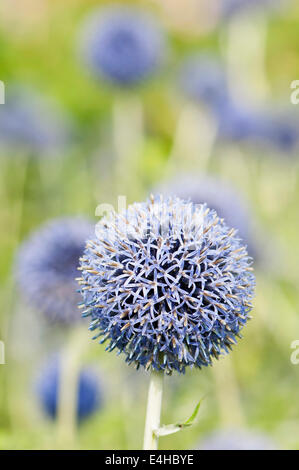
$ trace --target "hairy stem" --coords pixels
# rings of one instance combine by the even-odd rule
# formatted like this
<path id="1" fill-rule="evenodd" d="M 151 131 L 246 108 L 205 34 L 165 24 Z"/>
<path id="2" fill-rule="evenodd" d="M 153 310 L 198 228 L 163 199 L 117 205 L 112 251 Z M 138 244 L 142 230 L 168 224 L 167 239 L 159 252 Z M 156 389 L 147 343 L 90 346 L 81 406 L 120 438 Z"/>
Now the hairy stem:
<path id="1" fill-rule="evenodd" d="M 150 382 L 149 386 L 147 407 L 144 437 L 144 444 L 143 446 L 144 450 L 158 450 L 158 438 L 155 434 L 155 430 L 159 429 L 160 423 L 160 419 L 162 403 L 163 385 L 163 379 L 164 375 L 163 372 L 159 372 L 153 370 L 151 374 Z"/>

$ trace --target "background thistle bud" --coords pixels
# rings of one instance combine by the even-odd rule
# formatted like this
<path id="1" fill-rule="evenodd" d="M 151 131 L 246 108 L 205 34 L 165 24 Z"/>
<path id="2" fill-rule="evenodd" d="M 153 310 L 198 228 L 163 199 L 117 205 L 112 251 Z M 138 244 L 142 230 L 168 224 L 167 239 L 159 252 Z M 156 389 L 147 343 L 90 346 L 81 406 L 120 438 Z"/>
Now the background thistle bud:
<path id="1" fill-rule="evenodd" d="M 216 56 L 205 54 L 195 54 L 183 60 L 178 71 L 178 84 L 180 89 L 187 98 L 199 103 L 201 102 L 210 107 L 215 111 L 221 106 L 225 106 L 230 99 L 230 95 L 225 68 L 223 63 Z"/>
<path id="2" fill-rule="evenodd" d="M 84 29 L 83 42 L 84 57 L 92 70 L 98 76 L 121 86 L 130 86 L 136 84 L 152 75 L 159 66 L 162 60 L 165 47 L 163 33 L 150 15 L 140 9 L 121 6 L 117 6 L 101 9 L 92 14 L 88 20 Z"/>
<path id="3" fill-rule="evenodd" d="M 71 133 L 71 126 L 69 121 L 66 117 L 53 102 L 31 89 L 21 85 L 13 85 L 8 88 L 5 98 L 5 105 L 0 107 L 0 149 L 12 149 L 13 151 L 26 152 L 40 156 L 56 155 L 62 151 L 70 141 Z"/>
<path id="4" fill-rule="evenodd" d="M 83 306 L 83 315 L 91 317 L 91 330 L 98 330 L 95 338 L 102 337 L 100 343 L 109 340 L 108 350 L 117 349 L 125 354 L 127 362 L 158 370 L 184 372 L 187 366 L 201 367 L 210 365 L 221 353 L 229 351 L 240 335 L 240 331 L 248 320 L 254 285 L 251 263 L 245 248 L 235 234 L 213 210 L 208 209 L 206 205 L 195 205 L 176 198 L 169 198 L 164 201 L 161 196 L 146 202 L 133 204 L 124 212 L 109 218 L 105 216 L 97 226 L 96 237 L 87 243 L 87 248 L 81 261 Z"/>
<path id="5" fill-rule="evenodd" d="M 166 196 L 176 196 L 184 200 L 190 200 L 195 204 L 201 204 L 206 203 L 210 209 L 214 209 L 219 217 L 223 218 L 228 225 L 236 229 L 239 236 L 247 246 L 249 254 L 254 257 L 255 261 L 259 251 L 258 243 L 253 234 L 254 218 L 246 199 L 240 191 L 233 187 L 231 183 L 215 176 L 206 175 L 197 177 L 191 174 L 177 175 L 174 179 L 160 185 L 155 189 L 155 193 L 160 193 Z"/>
<path id="6" fill-rule="evenodd" d="M 270 9 L 279 7 L 279 2 L 276 0 L 220 0 L 221 11 L 222 17 L 225 19 L 229 19 L 239 14 L 248 14 L 252 9 L 253 13 L 260 10 L 263 13 Z"/>
<path id="7" fill-rule="evenodd" d="M 17 254 L 16 265 L 16 278 L 23 295 L 33 307 L 45 314 L 51 321 L 67 324 L 80 320 L 77 307 L 80 297 L 76 291 L 76 283 L 75 278 L 77 274 L 76 268 L 86 240 L 93 233 L 93 228 L 88 219 L 77 217 L 66 217 L 52 220 L 35 231 L 21 246 Z"/>
<path id="8" fill-rule="evenodd" d="M 204 54 L 198 54 L 189 57 L 182 62 L 179 72 L 179 81 L 180 89 L 187 98 L 197 103 L 203 103 L 211 113 L 217 125 L 219 138 L 232 142 L 251 142 L 273 147 L 280 151 L 291 152 L 297 148 L 299 139 L 297 122 L 297 116 L 281 110 L 276 107 L 271 109 L 239 103 L 230 89 L 226 68 L 223 62 L 215 56 Z"/>
<path id="9" fill-rule="evenodd" d="M 50 418 L 54 419 L 57 417 L 60 374 L 61 365 L 59 358 L 55 357 L 46 363 L 38 377 L 36 385 L 36 390 L 39 401 L 43 410 Z M 77 420 L 81 421 L 87 418 L 99 409 L 102 403 L 102 393 L 98 378 L 95 372 L 90 368 L 83 368 L 80 373 L 78 379 L 77 402 Z"/>

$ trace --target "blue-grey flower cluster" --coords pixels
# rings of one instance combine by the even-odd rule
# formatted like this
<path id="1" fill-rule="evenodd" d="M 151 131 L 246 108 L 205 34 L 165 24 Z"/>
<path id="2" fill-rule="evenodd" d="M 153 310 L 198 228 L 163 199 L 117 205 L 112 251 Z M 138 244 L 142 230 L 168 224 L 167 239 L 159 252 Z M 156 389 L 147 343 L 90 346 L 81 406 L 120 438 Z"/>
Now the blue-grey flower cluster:
<path id="1" fill-rule="evenodd" d="M 214 209 L 219 217 L 223 218 L 228 225 L 236 229 L 240 237 L 247 246 L 249 254 L 255 258 L 258 250 L 252 232 L 252 215 L 249 206 L 240 192 L 227 182 L 215 176 L 211 176 L 207 175 L 196 177 L 190 174 L 179 175 L 168 182 L 161 184 L 155 188 L 154 192 L 163 194 L 165 196 L 176 196 L 184 200 L 190 200 L 196 204 L 201 204 L 205 203 L 210 209 Z"/>
<path id="2" fill-rule="evenodd" d="M 183 61 L 179 71 L 179 85 L 188 98 L 197 102 L 201 101 L 212 108 L 212 110 L 217 111 L 221 105 L 225 105 L 230 99 L 226 74 L 223 63 L 215 56 L 204 54 L 194 54 Z"/>
<path id="3" fill-rule="evenodd" d="M 258 432 L 249 431 L 241 429 L 225 429 L 223 430 L 214 432 L 203 440 L 200 446 L 200 450 L 274 450 L 275 448 L 274 444 L 268 436 L 262 433 Z"/>
<path id="4" fill-rule="evenodd" d="M 253 11 L 258 10 L 264 10 L 281 6 L 279 0 L 220 0 L 221 9 L 221 13 L 223 18 L 228 19 L 236 15 L 253 10 Z"/>
<path id="5" fill-rule="evenodd" d="M 16 265 L 16 278 L 24 296 L 32 306 L 46 315 L 52 322 L 72 323 L 81 319 L 77 307 L 80 297 L 76 290 L 76 283 L 77 269 L 79 258 L 83 253 L 86 240 L 91 236 L 94 230 L 90 221 L 82 217 L 67 217 L 51 220 L 35 231 L 21 246 L 17 254 Z"/>
<path id="6" fill-rule="evenodd" d="M 208 107 L 214 117 L 220 138 L 231 141 L 249 141 L 273 147 L 281 151 L 291 152 L 297 148 L 299 141 L 299 134 L 297 122 L 298 118 L 276 110 L 256 109 L 236 101 L 229 88 L 224 65 L 215 57 L 204 54 L 193 56 L 183 62 L 179 74 L 180 87 L 188 98 L 196 102 L 202 103 Z"/>
<path id="7" fill-rule="evenodd" d="M 6 89 L 5 104 L 0 107 L 0 147 L 16 150 L 23 153 L 28 153 L 35 156 L 43 156 L 56 153 L 66 145 L 70 136 L 70 124 L 55 107 L 41 96 L 25 86 L 18 85 L 14 85 Z"/>
<path id="8" fill-rule="evenodd" d="M 216 213 L 205 205 L 197 205 L 174 198 L 164 199 L 160 196 L 143 203 L 135 203 L 119 214 L 105 217 L 97 224 L 96 237 L 88 242 L 81 264 L 82 277 L 79 281 L 83 298 L 83 315 L 91 317 L 90 329 L 95 331 L 101 343 L 109 340 L 108 351 L 115 349 L 126 354 L 126 362 L 147 368 L 152 368 L 170 373 L 174 370 L 184 372 L 187 366 L 201 367 L 210 365 L 221 353 L 228 352 L 236 341 L 249 317 L 255 281 L 252 272 L 251 261 L 244 246 L 236 235 L 234 229 L 230 229 Z"/>
<path id="9" fill-rule="evenodd" d="M 113 6 L 97 11 L 91 15 L 85 26 L 82 38 L 84 57 L 94 74 L 120 86 L 126 87 L 135 85 L 154 74 L 161 64 L 165 51 L 165 40 L 162 31 L 151 16 L 140 9 L 126 6 Z"/>
<path id="10" fill-rule="evenodd" d="M 269 112 L 265 110 L 255 110 L 235 103 L 231 100 L 221 105 L 216 112 L 218 123 L 218 127 L 219 133 L 223 138 L 234 141 L 254 141 L 267 144 L 280 151 L 291 152 L 295 150 L 299 142 L 299 134 L 297 122 L 298 118 L 290 115 L 282 114 L 273 110 Z"/>
<path id="11" fill-rule="evenodd" d="M 260 127 L 260 134 L 270 143 L 276 148 L 284 152 L 296 152 L 298 147 L 299 141 L 298 119 L 298 115 L 292 115 L 292 113 L 280 112 L 275 112 L 271 111 L 261 114 L 260 119 L 256 119 L 257 123 Z"/>
<path id="12" fill-rule="evenodd" d="M 57 417 L 59 397 L 59 389 L 61 370 L 61 359 L 56 357 L 48 361 L 44 366 L 37 379 L 36 390 L 39 401 L 43 410 L 50 418 L 54 419 Z M 97 411 L 102 405 L 102 391 L 100 385 L 99 379 L 95 372 L 90 368 L 84 368 L 79 373 L 77 393 L 77 420 L 81 421 L 87 418 Z"/>

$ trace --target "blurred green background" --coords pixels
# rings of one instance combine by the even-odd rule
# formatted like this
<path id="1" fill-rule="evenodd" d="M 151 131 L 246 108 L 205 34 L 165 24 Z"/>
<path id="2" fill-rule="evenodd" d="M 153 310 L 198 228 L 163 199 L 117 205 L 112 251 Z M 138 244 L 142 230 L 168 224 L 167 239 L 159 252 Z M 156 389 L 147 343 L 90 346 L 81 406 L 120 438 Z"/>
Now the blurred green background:
<path id="1" fill-rule="evenodd" d="M 124 99 L 120 92 L 90 77 L 78 55 L 78 33 L 86 14 L 96 6 L 108 3 L 95 0 L 2 0 L 0 8 L 0 78 L 7 86 L 15 82 L 28 85 L 57 102 L 74 123 L 76 137 L 63 155 L 53 158 L 27 158 L 2 150 L 0 157 L 0 238 L 1 251 L 0 274 L 0 338 L 5 344 L 6 365 L 0 365 L 0 449 L 40 449 L 73 447 L 79 449 L 139 449 L 142 445 L 148 375 L 125 365 L 122 356 L 105 353 L 105 348 L 92 341 L 85 325 L 80 333 L 84 347 L 80 361 L 98 368 L 105 398 L 102 409 L 79 426 L 73 444 L 57 440 L 57 425 L 43 416 L 33 390 L 33 379 L 42 359 L 65 344 L 68 332 L 50 325 L 18 297 L 12 274 L 14 255 L 21 240 L 45 221 L 58 216 L 84 214 L 96 221 L 95 210 L 98 204 L 107 202 L 117 206 L 117 195 L 126 194 L 129 202 L 145 199 L 155 185 L 166 179 L 183 101 L 176 88 L 175 70 L 181 59 L 191 52 L 213 51 L 220 56 L 225 57 L 225 28 L 217 18 L 217 10 L 204 8 L 209 2 L 137 2 L 155 13 L 166 29 L 169 43 L 169 52 L 166 64 L 159 75 L 132 93 L 143 105 L 145 135 L 139 150 L 137 163 L 122 168 L 122 177 L 115 177 L 112 123 L 115 101 Z M 203 399 L 197 420 L 193 427 L 160 440 L 160 449 L 195 449 L 209 431 L 230 427 L 245 428 L 266 433 L 279 449 L 299 448 L 299 409 L 297 401 L 299 385 L 299 366 L 291 363 L 291 343 L 299 337 L 298 243 L 299 165 L 298 155 L 289 155 L 248 145 L 219 142 L 212 151 L 206 171 L 231 181 L 249 200 L 262 231 L 267 261 L 261 266 L 256 266 L 257 288 L 252 320 L 244 330 L 244 337 L 228 357 L 223 357 L 215 367 L 166 378 L 162 422 L 166 424 L 183 420 L 189 416 L 199 399 Z M 276 102 L 293 113 L 296 107 L 290 103 L 290 83 L 299 77 L 299 5 L 291 2 L 282 12 L 268 13 L 265 63 L 268 91 L 264 102 L 269 106 Z M 190 168 L 199 174 L 202 170 L 199 148 L 197 168 Z M 184 154 L 177 165 L 179 171 L 185 168 Z M 201 3 L 200 16 L 191 12 Z"/>

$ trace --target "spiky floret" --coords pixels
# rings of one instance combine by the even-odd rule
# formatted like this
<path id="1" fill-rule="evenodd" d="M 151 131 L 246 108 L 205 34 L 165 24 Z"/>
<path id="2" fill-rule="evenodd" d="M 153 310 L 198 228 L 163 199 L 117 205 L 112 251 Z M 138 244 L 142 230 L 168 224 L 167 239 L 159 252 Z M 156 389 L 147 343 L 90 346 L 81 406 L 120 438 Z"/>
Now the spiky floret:
<path id="1" fill-rule="evenodd" d="M 43 410 L 50 418 L 55 419 L 57 415 L 59 396 L 59 390 L 61 371 L 61 358 L 56 356 L 45 363 L 38 376 L 35 385 L 37 396 Z M 92 368 L 85 367 L 80 371 L 78 380 L 77 391 L 77 420 L 81 421 L 87 418 L 97 411 L 102 406 L 102 392 L 98 376 Z"/>
<path id="2" fill-rule="evenodd" d="M 62 217 L 47 222 L 39 228 L 26 240 L 22 243 L 16 257 L 15 270 L 16 279 L 22 293 L 31 305 L 47 316 L 50 321 L 73 325 L 79 318 L 77 305 L 81 298 L 76 291 L 76 278 L 79 259 L 83 252 L 86 240 L 90 237 L 94 230 L 91 222 L 83 217 Z"/>
<path id="3" fill-rule="evenodd" d="M 126 354 L 126 362 L 159 370 L 184 372 L 187 366 L 206 367 L 222 353 L 230 350 L 248 319 L 254 287 L 254 279 L 246 249 L 235 235 L 234 229 L 228 228 L 215 212 L 204 205 L 197 205 L 175 198 L 164 199 L 160 196 L 143 203 L 135 203 L 122 213 L 103 218 L 97 225 L 96 237 L 88 242 L 81 264 L 82 277 L 80 281 L 83 298 L 83 315 L 91 317 L 90 330 L 97 330 L 96 338 L 101 337 L 101 343 L 109 339 L 108 351 L 115 349 Z"/>
<path id="4" fill-rule="evenodd" d="M 97 10 L 88 18 L 81 37 L 81 41 L 84 57 L 94 74 L 120 86 L 130 86 L 135 85 L 152 75 L 160 65 L 163 57 L 165 46 L 163 33 L 151 15 L 136 7 L 115 5 L 104 9 Z"/>

